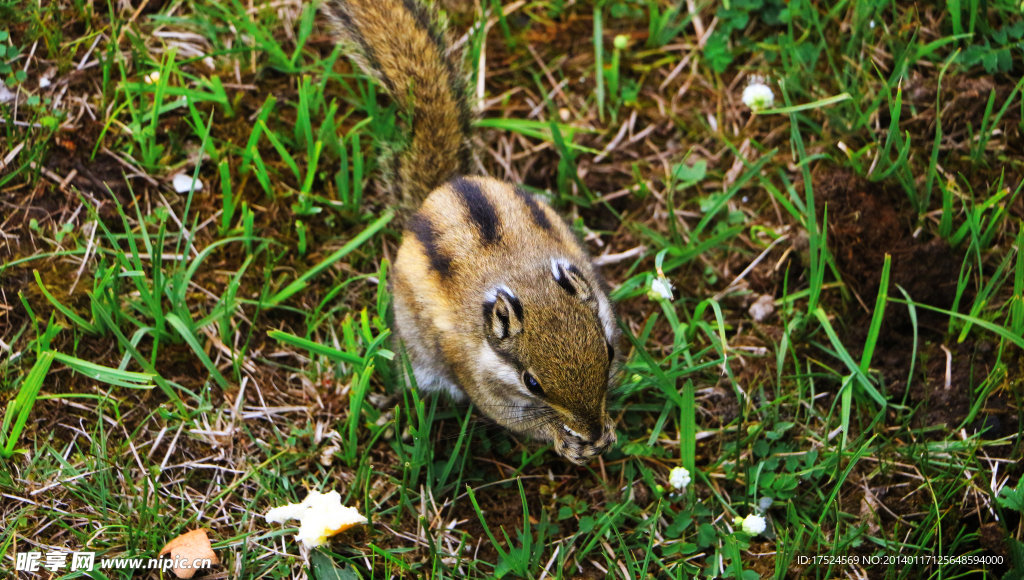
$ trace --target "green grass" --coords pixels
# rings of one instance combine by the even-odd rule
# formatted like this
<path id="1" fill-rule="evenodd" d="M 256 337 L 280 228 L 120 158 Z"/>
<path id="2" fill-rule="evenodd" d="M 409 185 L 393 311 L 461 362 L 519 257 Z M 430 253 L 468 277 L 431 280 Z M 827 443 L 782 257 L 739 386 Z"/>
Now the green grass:
<path id="1" fill-rule="evenodd" d="M 495 14 L 500 2 L 450 3 L 455 37 L 466 35 L 467 69 L 484 84 L 477 165 L 495 177 L 518 180 L 560 210 L 605 266 L 629 358 L 612 398 L 619 444 L 601 459 L 581 468 L 559 459 L 547 445 L 514 437 L 481 420 L 474 409 L 400 388 L 404 353 L 392 344 L 388 271 L 402 234 L 377 185 L 377 160 L 397 135 L 396 111 L 335 47 L 311 5 L 253 5 L 224 0 L 148 4 L 145 10 L 67 0 L 48 5 L 0 0 L 0 82 L 19 99 L 0 104 L 0 549 L 5 572 L 23 551 L 90 550 L 105 558 L 154 557 L 171 538 L 206 526 L 222 563 L 217 577 L 412 578 L 1021 578 L 1024 571 L 1020 484 L 1024 417 L 1024 229 L 1022 225 L 1022 19 L 1018 3 L 965 0 L 921 8 L 900 3 L 742 0 L 688 4 L 657 0 L 531 1 Z M 261 514 L 313 490 L 336 490 L 371 521 L 310 555 L 299 550 L 290 528 L 267 524 Z M 766 77 L 776 104 L 754 116 L 739 100 L 752 76 Z M 751 536 L 733 522 L 752 513 L 767 518 L 767 531 Z M 178 194 L 169 184 L 177 173 L 199 178 L 202 187 Z M 676 465 L 693 475 L 685 491 L 667 483 Z M 160 577 L 158 573 L 107 570 L 96 578 Z M 763 295 L 774 311 L 757 317 L 749 307 Z M 669 299 L 652 290 L 654 283 L 674 286 Z M 822 557 L 860 558 L 856 567 Z"/>

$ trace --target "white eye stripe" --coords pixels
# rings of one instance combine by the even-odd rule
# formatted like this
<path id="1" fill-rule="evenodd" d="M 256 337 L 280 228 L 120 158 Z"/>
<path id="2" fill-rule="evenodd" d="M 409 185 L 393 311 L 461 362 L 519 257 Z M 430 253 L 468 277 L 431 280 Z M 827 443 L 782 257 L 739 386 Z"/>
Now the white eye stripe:
<path id="1" fill-rule="evenodd" d="M 551 265 L 551 271 L 554 279 L 557 281 L 561 280 L 569 274 L 571 270 L 577 270 L 573 263 L 566 259 L 553 257 L 550 259 Z"/>
<path id="2" fill-rule="evenodd" d="M 515 295 L 509 288 L 509 287 L 503 284 L 499 284 L 485 293 L 485 298 L 487 302 L 492 302 L 496 300 L 498 292 L 502 291 L 510 297 L 516 299 Z"/>
<path id="3" fill-rule="evenodd" d="M 572 429 L 567 425 L 563 425 L 563 429 L 569 434 L 573 436 L 581 439 L 583 438 L 582 434 L 579 433 Z"/>
<path id="4" fill-rule="evenodd" d="M 614 333 L 614 318 L 610 304 L 608 300 L 603 294 L 599 293 L 598 296 L 598 315 L 603 325 L 607 340 L 611 343 Z"/>
<path id="5" fill-rule="evenodd" d="M 567 260 L 559 258 L 551 258 L 551 269 L 554 280 L 568 292 L 575 295 L 579 293 L 584 300 L 590 297 L 590 283 L 577 267 Z"/>
<path id="6" fill-rule="evenodd" d="M 510 365 L 503 361 L 491 347 L 485 341 L 481 346 L 479 357 L 480 364 L 479 368 L 496 379 L 517 390 L 521 393 L 526 393 L 525 387 L 523 387 L 517 371 Z"/>
<path id="7" fill-rule="evenodd" d="M 552 257 L 550 261 L 551 265 L 551 270 L 553 277 L 557 280 L 562 277 L 561 269 L 568 266 L 568 262 L 562 259 Z"/>

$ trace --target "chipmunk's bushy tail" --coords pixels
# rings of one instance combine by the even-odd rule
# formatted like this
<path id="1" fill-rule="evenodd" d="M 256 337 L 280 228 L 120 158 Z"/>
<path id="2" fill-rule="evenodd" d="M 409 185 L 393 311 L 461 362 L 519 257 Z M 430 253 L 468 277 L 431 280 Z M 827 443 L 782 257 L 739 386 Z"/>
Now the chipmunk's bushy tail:
<path id="1" fill-rule="evenodd" d="M 465 80 L 459 58 L 452 50 L 444 28 L 435 11 L 421 0 L 324 0 L 321 8 L 334 26 L 342 42 L 350 45 L 353 58 L 365 73 L 375 78 L 396 102 L 410 124 L 404 144 L 384 157 L 382 164 L 386 186 L 406 211 L 416 210 L 429 193 L 455 175 L 469 173 L 471 117 Z"/>

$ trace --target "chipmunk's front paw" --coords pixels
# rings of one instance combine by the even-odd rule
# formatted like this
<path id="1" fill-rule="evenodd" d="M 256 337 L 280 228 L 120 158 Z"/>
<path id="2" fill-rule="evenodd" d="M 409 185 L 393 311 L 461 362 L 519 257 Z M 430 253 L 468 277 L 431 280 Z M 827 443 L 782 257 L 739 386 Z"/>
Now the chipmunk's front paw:
<path id="1" fill-rule="evenodd" d="M 594 441 L 589 441 L 575 434 L 567 432 L 558 432 L 554 438 L 554 448 L 558 454 L 578 465 L 585 465 L 594 457 L 602 454 L 610 448 L 617 440 L 613 424 L 608 423 L 605 428 L 601 437 Z"/>

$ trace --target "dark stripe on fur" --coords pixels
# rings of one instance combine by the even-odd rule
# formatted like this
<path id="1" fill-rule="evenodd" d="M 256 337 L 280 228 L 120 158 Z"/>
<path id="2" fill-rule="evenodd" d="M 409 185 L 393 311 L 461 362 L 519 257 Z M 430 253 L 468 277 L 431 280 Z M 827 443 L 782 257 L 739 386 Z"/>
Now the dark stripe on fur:
<path id="1" fill-rule="evenodd" d="M 573 296 L 578 295 L 578 289 L 573 284 L 569 277 L 569 272 L 571 272 L 582 278 L 582 276 L 574 266 L 570 265 L 567 268 L 560 265 L 558 266 L 559 274 L 555 281 L 568 293 Z"/>
<path id="2" fill-rule="evenodd" d="M 522 325 L 524 313 L 522 305 L 518 298 L 509 294 L 502 290 L 497 290 L 497 298 L 493 301 L 488 301 L 483 304 L 483 310 L 485 323 L 490 330 L 494 327 L 491 321 L 493 316 L 497 316 L 504 329 L 503 335 L 496 338 L 503 339 L 507 338 L 511 331 L 510 319 L 508 315 L 494 312 L 499 298 L 503 298 L 512 307 L 512 314 L 520 325 Z"/>
<path id="3" fill-rule="evenodd" d="M 401 127 L 404 137 L 387 144 L 388 152 L 381 161 L 385 188 L 402 210 L 403 220 L 420 206 L 430 192 L 456 175 L 470 173 L 472 161 L 471 147 L 472 121 L 468 87 L 460 52 L 453 50 L 447 33 L 431 2 L 427 0 L 325 0 L 321 8 L 333 23 L 339 37 L 354 46 L 357 66 L 377 79 L 402 112 Z"/>
<path id="4" fill-rule="evenodd" d="M 509 352 L 500 349 L 500 344 L 496 341 L 493 340 L 489 342 L 494 351 L 501 360 L 510 366 L 511 366 L 521 375 L 526 370 L 524 365 L 516 356 Z"/>
<path id="5" fill-rule="evenodd" d="M 556 279 L 556 282 L 568 293 L 574 297 L 577 293 L 575 287 L 571 283 L 565 275 Z"/>
<path id="6" fill-rule="evenodd" d="M 510 330 L 510 321 L 508 316 L 500 311 L 495 313 L 501 325 L 502 329 L 501 335 L 497 338 L 503 339 L 508 337 Z"/>
<path id="7" fill-rule="evenodd" d="M 447 44 L 444 39 L 443 33 L 439 30 L 432 18 L 427 8 L 420 2 L 416 0 L 402 0 L 404 6 L 409 13 L 416 19 L 417 23 L 421 29 L 425 30 L 437 48 L 440 55 L 447 60 Z"/>
<path id="8" fill-rule="evenodd" d="M 515 192 L 520 199 L 528 206 L 534 221 L 539 227 L 549 232 L 552 226 L 545 212 L 533 195 L 530 194 L 519 187 L 515 187 Z"/>
<path id="9" fill-rule="evenodd" d="M 458 193 L 469 212 L 470 217 L 480 233 L 482 241 L 486 245 L 494 244 L 500 240 L 498 229 L 499 224 L 497 213 L 493 205 L 482 192 L 476 183 L 462 177 L 458 177 L 450 182 L 453 189 Z"/>
<path id="10" fill-rule="evenodd" d="M 522 304 L 517 297 L 511 295 L 503 290 L 498 290 L 497 293 L 504 298 L 512 306 L 513 313 L 520 325 L 522 325 L 524 321 L 523 315 L 524 315 Z"/>
<path id="11" fill-rule="evenodd" d="M 483 319 L 485 323 L 485 332 L 492 329 L 491 320 L 493 315 L 493 311 L 496 303 L 492 301 L 488 301 L 483 303 Z"/>
<path id="12" fill-rule="evenodd" d="M 365 39 L 358 27 L 354 25 L 348 6 L 342 2 L 335 1 L 324 3 L 321 8 L 328 11 L 330 15 L 338 21 L 343 35 L 347 37 L 349 41 L 357 45 L 368 65 L 376 74 L 389 93 L 394 91 L 394 86 L 392 80 L 384 74 L 374 49 Z"/>
<path id="13" fill-rule="evenodd" d="M 444 33 L 432 18 L 430 11 L 420 0 L 402 0 L 405 7 L 414 17 L 420 27 L 426 31 L 441 57 L 449 75 L 449 91 L 453 94 L 453 99 L 457 104 L 460 130 L 465 139 L 458 153 L 461 172 L 468 172 L 471 157 L 468 140 L 472 134 L 472 115 L 468 99 L 468 84 L 461 64 L 451 52 L 449 43 Z"/>
<path id="14" fill-rule="evenodd" d="M 461 69 L 457 65 L 449 64 L 450 72 L 450 79 L 449 86 L 451 91 L 456 97 L 460 129 L 463 139 L 458 155 L 460 160 L 460 165 L 462 173 L 470 173 L 472 154 L 470 146 L 470 140 L 473 134 L 472 121 L 473 114 L 469 106 L 467 83 Z"/>
<path id="15" fill-rule="evenodd" d="M 419 0 L 402 0 L 404 7 L 416 20 L 419 27 L 425 31 L 436 48 L 449 75 L 449 89 L 458 108 L 460 131 L 465 138 L 458 152 L 460 172 L 468 172 L 471 156 L 467 140 L 472 136 L 472 114 L 467 98 L 468 86 L 464 72 L 460 64 L 451 53 L 449 43 L 444 32 L 433 19 L 430 10 Z"/>
<path id="16" fill-rule="evenodd" d="M 451 259 L 440 252 L 437 246 L 436 233 L 432 224 L 429 219 L 420 214 L 416 214 L 408 221 L 408 229 L 411 230 L 418 240 L 424 247 L 425 252 L 429 259 L 432 268 L 445 278 L 451 276 Z"/>
<path id="17" fill-rule="evenodd" d="M 508 300 L 512 307 L 515 315 L 521 325 L 524 323 L 524 314 L 523 307 L 521 303 L 517 297 L 513 297 L 509 296 Z"/>

